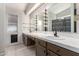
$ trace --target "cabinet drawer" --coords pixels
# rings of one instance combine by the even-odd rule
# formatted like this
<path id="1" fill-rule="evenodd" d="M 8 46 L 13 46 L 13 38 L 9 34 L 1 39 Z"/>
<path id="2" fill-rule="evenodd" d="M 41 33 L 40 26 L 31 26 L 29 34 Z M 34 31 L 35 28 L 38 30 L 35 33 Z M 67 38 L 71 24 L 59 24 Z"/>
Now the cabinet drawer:
<path id="1" fill-rule="evenodd" d="M 57 52 L 61 49 L 57 46 L 53 44 L 49 43 L 47 43 L 47 49 L 56 53 Z"/>
<path id="2" fill-rule="evenodd" d="M 37 42 L 38 40 L 38 44 L 44 47 L 46 47 L 46 42 L 42 40 L 38 39 Z"/>
<path id="3" fill-rule="evenodd" d="M 54 52 L 59 55 L 64 56 L 79 56 L 79 54 L 70 50 L 63 48 L 53 44 L 49 43 L 47 43 L 47 49 L 48 49 Z"/>
<path id="4" fill-rule="evenodd" d="M 58 56 L 58 55 L 51 51 L 47 50 L 47 56 Z"/>
<path id="5" fill-rule="evenodd" d="M 56 53 L 63 56 L 79 56 L 79 54 L 70 50 L 64 48 L 60 48 L 58 52 Z"/>
<path id="6" fill-rule="evenodd" d="M 27 46 L 35 45 L 35 42 L 31 36 L 27 35 Z"/>

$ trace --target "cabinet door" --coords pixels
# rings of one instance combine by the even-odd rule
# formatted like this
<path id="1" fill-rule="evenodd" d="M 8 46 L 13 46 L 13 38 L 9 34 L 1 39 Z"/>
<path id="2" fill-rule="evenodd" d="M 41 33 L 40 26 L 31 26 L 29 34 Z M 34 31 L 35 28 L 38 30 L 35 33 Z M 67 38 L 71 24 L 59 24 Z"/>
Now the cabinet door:
<path id="1" fill-rule="evenodd" d="M 37 41 L 38 45 L 45 47 L 46 47 L 46 42 L 42 40 L 38 39 Z"/>
<path id="2" fill-rule="evenodd" d="M 47 43 L 47 49 L 54 52 L 59 55 L 62 56 L 79 56 L 79 53 L 77 53 L 67 49 L 61 47 L 50 43 Z"/>
<path id="3" fill-rule="evenodd" d="M 55 52 L 58 54 L 62 56 L 79 56 L 79 53 L 77 53 L 67 49 L 59 47 L 60 48 L 59 51 Z"/>
<path id="4" fill-rule="evenodd" d="M 47 50 L 47 56 L 58 56 L 58 55 L 51 51 Z"/>
<path id="5" fill-rule="evenodd" d="M 36 55 L 39 56 L 46 56 L 46 48 L 42 47 L 43 46 L 38 45 L 36 49 Z"/>
<path id="6" fill-rule="evenodd" d="M 27 37 L 24 33 L 22 36 L 23 42 L 24 45 L 27 46 Z"/>
<path id="7" fill-rule="evenodd" d="M 35 41 L 34 40 L 31 36 L 27 36 L 27 46 L 35 45 Z"/>

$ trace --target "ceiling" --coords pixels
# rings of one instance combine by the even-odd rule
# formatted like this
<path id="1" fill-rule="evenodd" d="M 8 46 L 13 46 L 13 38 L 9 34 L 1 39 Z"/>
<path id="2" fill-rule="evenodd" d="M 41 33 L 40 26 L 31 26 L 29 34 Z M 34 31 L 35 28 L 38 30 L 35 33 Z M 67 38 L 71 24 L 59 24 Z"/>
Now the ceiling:
<path id="1" fill-rule="evenodd" d="M 24 12 L 25 13 L 29 12 L 31 8 L 36 4 L 34 3 L 8 3 L 6 4 L 7 10 L 17 11 L 20 12 Z"/>
<path id="2" fill-rule="evenodd" d="M 27 5 L 27 3 L 7 3 L 7 8 L 19 11 L 24 11 Z"/>
<path id="3" fill-rule="evenodd" d="M 27 13 L 33 8 L 36 3 L 7 3 L 6 6 L 7 4 L 7 8 L 13 10 L 21 12 Z M 66 3 L 64 4 L 57 4 L 59 3 L 55 4 L 57 3 L 49 5 L 52 7 L 48 9 L 51 11 L 53 11 L 54 14 L 56 14 L 60 12 L 65 9 L 69 8 L 71 4 Z M 60 8 L 60 6 L 61 6 L 61 7 Z"/>

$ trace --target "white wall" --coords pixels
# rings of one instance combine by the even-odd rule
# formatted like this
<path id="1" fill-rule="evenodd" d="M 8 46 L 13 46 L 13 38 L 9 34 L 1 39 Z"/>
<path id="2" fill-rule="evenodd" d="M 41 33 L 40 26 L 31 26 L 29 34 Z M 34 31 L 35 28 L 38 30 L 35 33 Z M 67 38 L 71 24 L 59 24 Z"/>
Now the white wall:
<path id="1" fill-rule="evenodd" d="M 4 53 L 4 45 L 5 41 L 4 43 L 6 36 L 6 27 L 5 29 L 6 25 L 7 24 L 3 24 L 6 22 L 6 13 L 5 4 L 1 4 L 0 2 L 0 55 L 3 55 Z"/>
<path id="2" fill-rule="evenodd" d="M 79 33 L 79 3 L 76 3 L 76 6 L 75 6 L 77 10 L 77 14 L 75 18 L 75 20 L 77 23 L 77 33 Z"/>
<path id="3" fill-rule="evenodd" d="M 79 33 L 79 20 L 77 20 L 77 33 Z"/>
<path id="4" fill-rule="evenodd" d="M 30 32 L 30 20 L 29 15 L 24 15 L 22 22 L 22 31 L 23 33 L 27 33 Z"/>
<path id="5" fill-rule="evenodd" d="M 11 45 L 10 41 L 10 39 L 11 41 L 10 36 L 12 33 L 10 33 L 7 31 L 8 25 L 8 13 L 14 14 L 18 15 L 18 43 L 22 43 L 22 21 L 24 17 L 24 16 L 23 12 L 19 12 L 11 9 L 8 10 L 6 7 L 6 4 L 1 3 L 3 4 L 1 4 L 0 2 L 0 55 L 4 55 L 5 53 L 5 47 L 10 46 Z"/>
<path id="6" fill-rule="evenodd" d="M 22 22 L 24 14 L 22 13 L 17 16 L 19 16 L 18 21 L 18 37 L 19 43 L 23 43 L 22 40 Z"/>
<path id="7" fill-rule="evenodd" d="M 75 21 L 74 14 L 74 4 L 71 4 L 71 31 L 73 34 L 74 30 L 74 19 Z"/>

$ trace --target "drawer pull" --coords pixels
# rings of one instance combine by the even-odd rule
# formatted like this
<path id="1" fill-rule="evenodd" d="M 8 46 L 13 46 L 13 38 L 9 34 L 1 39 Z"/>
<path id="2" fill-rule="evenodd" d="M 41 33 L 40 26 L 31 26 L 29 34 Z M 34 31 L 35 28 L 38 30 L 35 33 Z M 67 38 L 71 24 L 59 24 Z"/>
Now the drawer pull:
<path id="1" fill-rule="evenodd" d="M 44 52 L 45 53 L 46 53 L 45 49 Z"/>

